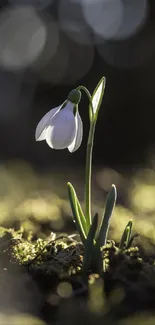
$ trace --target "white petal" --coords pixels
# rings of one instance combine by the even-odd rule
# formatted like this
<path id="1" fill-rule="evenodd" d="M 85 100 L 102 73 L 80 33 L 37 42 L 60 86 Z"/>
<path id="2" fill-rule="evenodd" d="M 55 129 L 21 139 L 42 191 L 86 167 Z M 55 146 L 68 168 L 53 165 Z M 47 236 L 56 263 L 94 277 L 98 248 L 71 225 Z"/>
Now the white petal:
<path id="1" fill-rule="evenodd" d="M 103 95 L 105 84 L 105 78 L 102 78 L 98 84 L 95 90 L 94 91 L 93 95 L 92 96 L 92 100 L 93 112 L 95 115 L 100 106 Z"/>
<path id="2" fill-rule="evenodd" d="M 75 117 L 76 121 L 76 133 L 75 137 L 73 141 L 70 145 L 69 147 L 68 145 L 68 149 L 71 153 L 77 150 L 80 146 L 82 141 L 83 133 L 83 124 L 81 118 L 79 114 L 79 113 L 78 111 Z"/>
<path id="3" fill-rule="evenodd" d="M 41 141 L 46 139 L 46 132 L 48 123 L 50 119 L 51 118 L 59 111 L 62 105 L 61 105 L 57 107 L 53 109 L 52 109 L 47 113 L 45 114 L 38 124 L 35 132 L 35 137 L 36 141 Z"/>
<path id="4" fill-rule="evenodd" d="M 46 141 L 48 145 L 52 148 L 57 149 L 64 149 L 68 147 L 72 142 L 75 137 L 76 131 L 76 126 L 75 117 L 73 113 L 73 109 L 74 105 L 69 103 L 69 104 L 59 112 L 52 118 L 49 121 L 46 133 Z"/>

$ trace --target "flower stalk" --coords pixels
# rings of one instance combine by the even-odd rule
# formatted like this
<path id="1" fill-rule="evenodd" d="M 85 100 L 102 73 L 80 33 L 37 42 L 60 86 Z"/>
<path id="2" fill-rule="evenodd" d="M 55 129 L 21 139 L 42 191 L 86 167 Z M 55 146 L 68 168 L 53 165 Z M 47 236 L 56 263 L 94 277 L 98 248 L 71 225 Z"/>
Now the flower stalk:
<path id="1" fill-rule="evenodd" d="M 91 187 L 92 169 L 92 160 L 93 146 L 94 140 L 95 126 L 96 122 L 92 121 L 90 123 L 90 128 L 88 140 L 87 146 L 86 157 L 85 177 L 85 201 L 86 217 L 88 228 L 89 229 L 92 223 L 91 210 Z"/>
<path id="2" fill-rule="evenodd" d="M 115 185 L 112 185 L 107 198 L 103 215 L 100 221 L 98 214 L 95 214 L 94 218 L 92 218 L 91 204 L 91 191 L 92 169 L 92 158 L 94 141 L 95 129 L 99 111 L 103 98 L 105 86 L 105 79 L 103 76 L 97 85 L 92 95 L 90 93 L 88 89 L 82 85 L 71 91 L 63 104 L 51 110 L 42 118 L 37 127 L 35 136 L 37 141 L 45 140 L 52 149 L 63 149 L 68 148 L 69 152 L 73 152 L 79 148 L 81 144 L 83 135 L 83 124 L 78 110 L 78 106 L 81 99 L 81 91 L 84 91 L 88 98 L 89 102 L 89 117 L 90 125 L 86 153 L 85 180 L 85 211 L 83 211 L 74 188 L 70 182 L 67 183 L 69 198 L 74 220 L 79 234 L 84 247 L 83 272 L 84 278 L 86 278 L 88 270 L 100 273 L 104 271 L 104 263 L 102 255 L 102 249 L 106 244 L 109 227 L 112 214 L 116 201 L 117 193 Z M 131 239 L 132 221 L 129 221 L 122 236 L 120 244 L 120 249 L 125 249 L 130 245 Z"/>

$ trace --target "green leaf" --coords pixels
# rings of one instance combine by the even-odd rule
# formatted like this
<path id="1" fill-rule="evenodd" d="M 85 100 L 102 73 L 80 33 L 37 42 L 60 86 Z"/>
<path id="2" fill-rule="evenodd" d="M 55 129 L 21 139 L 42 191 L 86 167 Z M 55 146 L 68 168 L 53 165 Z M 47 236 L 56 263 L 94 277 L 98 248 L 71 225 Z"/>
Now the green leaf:
<path id="1" fill-rule="evenodd" d="M 96 244 L 96 245 L 101 247 L 102 246 L 106 245 L 106 241 L 109 227 L 110 221 L 115 204 L 117 195 L 117 193 L 115 185 L 113 184 L 109 193 L 107 197 L 105 210 L 104 215 L 101 221 L 98 238 L 97 237 Z"/>
<path id="2" fill-rule="evenodd" d="M 81 221 L 82 225 L 86 235 L 88 234 L 87 225 L 87 223 L 82 209 L 79 201 L 76 195 L 77 205 L 78 211 Z"/>
<path id="3" fill-rule="evenodd" d="M 93 273 L 96 273 L 101 274 L 101 273 L 103 269 L 103 265 L 102 254 L 100 245 L 99 245 L 96 243 L 95 243 L 92 250 L 91 262 L 91 266 Z"/>
<path id="4" fill-rule="evenodd" d="M 104 93 L 105 85 L 106 81 L 105 77 L 102 77 L 98 84 L 97 85 L 92 95 L 92 106 L 93 112 L 92 112 L 93 114 L 91 115 L 95 116 L 95 120 L 96 119 L 98 114 L 99 108 L 100 108 Z"/>
<path id="5" fill-rule="evenodd" d="M 93 250 L 95 242 L 94 237 L 95 239 L 95 234 L 97 229 L 98 221 L 98 215 L 96 212 L 96 216 L 95 214 L 92 224 L 88 233 L 87 240 L 86 238 L 84 252 L 83 269 L 83 273 L 85 274 L 87 273 L 89 268 L 91 264 Z"/>
<path id="6" fill-rule="evenodd" d="M 77 227 L 77 229 L 80 235 L 81 239 L 83 243 L 84 244 L 85 244 L 86 236 L 86 221 L 83 214 L 82 209 L 79 202 L 77 198 L 76 192 L 75 192 L 74 188 L 71 183 L 67 182 L 69 198 L 72 210 L 73 216 L 74 219 Z"/>
<path id="7" fill-rule="evenodd" d="M 122 236 L 121 239 L 119 246 L 120 249 L 123 250 L 127 248 L 128 248 L 131 236 L 132 228 L 132 220 L 130 220 L 127 224 L 125 228 Z"/>

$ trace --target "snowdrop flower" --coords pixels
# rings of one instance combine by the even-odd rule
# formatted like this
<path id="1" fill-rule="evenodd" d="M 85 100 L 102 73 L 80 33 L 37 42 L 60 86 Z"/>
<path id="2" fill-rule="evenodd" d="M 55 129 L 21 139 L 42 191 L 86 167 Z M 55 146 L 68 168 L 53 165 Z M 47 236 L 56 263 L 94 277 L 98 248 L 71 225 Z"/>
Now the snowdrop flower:
<path id="1" fill-rule="evenodd" d="M 78 104 L 81 98 L 81 94 L 80 91 L 75 89 L 70 92 L 66 101 L 61 105 L 57 107 L 50 110 L 40 121 L 36 128 L 35 137 L 36 141 L 40 141 L 45 140 L 50 147 L 54 149 L 63 149 L 68 148 L 69 151 L 72 152 L 76 151 L 80 146 L 82 141 L 83 131 L 83 124 L 80 116 L 78 110 Z"/>

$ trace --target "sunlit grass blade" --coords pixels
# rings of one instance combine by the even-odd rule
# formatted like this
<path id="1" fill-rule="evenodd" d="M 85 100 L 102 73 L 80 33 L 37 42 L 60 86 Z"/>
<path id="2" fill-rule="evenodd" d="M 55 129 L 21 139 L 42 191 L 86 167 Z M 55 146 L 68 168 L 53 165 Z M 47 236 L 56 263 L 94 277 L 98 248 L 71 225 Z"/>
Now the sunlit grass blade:
<path id="1" fill-rule="evenodd" d="M 106 245 L 106 241 L 109 227 L 110 221 L 111 216 L 115 205 L 117 194 L 116 188 L 114 184 L 113 184 L 109 193 L 107 197 L 105 210 L 103 218 L 102 218 L 100 227 L 98 237 L 96 241 L 96 245 L 101 247 L 102 246 Z"/>
<path id="2" fill-rule="evenodd" d="M 78 211 L 82 212 L 82 209 L 80 210 L 80 205 L 79 201 L 77 204 L 77 198 L 76 193 L 72 184 L 68 182 L 67 184 L 68 188 L 68 190 L 69 198 L 72 210 L 73 215 L 77 228 L 78 231 L 80 235 L 81 239 L 83 243 L 84 244 L 85 244 L 86 236 L 86 223 L 84 217 L 84 215 Z"/>
<path id="3" fill-rule="evenodd" d="M 84 252 L 83 269 L 83 273 L 85 274 L 87 273 L 90 266 L 93 252 L 93 250 L 95 242 L 94 237 L 95 239 L 95 234 L 97 229 L 98 221 L 98 214 L 96 213 L 93 220 L 92 224 L 88 233 L 87 240 L 86 238 Z"/>
<path id="4" fill-rule="evenodd" d="M 127 224 L 125 228 L 122 236 L 121 239 L 119 246 L 120 249 L 122 250 L 128 248 L 131 236 L 132 228 L 132 220 L 130 220 Z"/>

